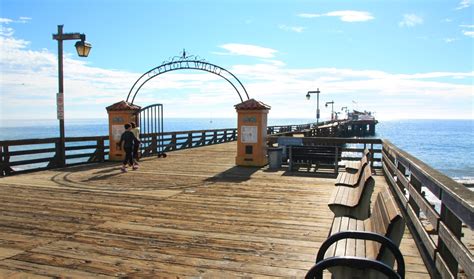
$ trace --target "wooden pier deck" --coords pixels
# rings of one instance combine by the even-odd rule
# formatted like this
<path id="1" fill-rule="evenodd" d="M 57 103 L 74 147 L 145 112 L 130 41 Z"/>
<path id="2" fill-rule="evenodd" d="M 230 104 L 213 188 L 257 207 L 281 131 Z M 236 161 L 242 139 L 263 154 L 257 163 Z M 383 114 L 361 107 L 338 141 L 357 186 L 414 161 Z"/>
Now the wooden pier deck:
<path id="1" fill-rule="evenodd" d="M 302 278 L 314 262 L 316 252 L 328 234 L 333 215 L 326 204 L 334 187 L 334 179 L 295 175 L 281 171 L 235 167 L 234 162 L 236 142 L 167 153 L 169 157 L 144 159 L 139 170 L 121 174 L 118 163 L 94 164 L 0 178 L 0 278 L 28 278 L 69 277 L 74 278 L 143 277 L 216 278 L 243 277 L 271 277 Z M 401 246 L 407 267 L 406 278 L 430 278 L 407 228 Z M 383 187 L 388 187 L 383 176 L 375 176 L 376 188 L 374 195 Z"/>

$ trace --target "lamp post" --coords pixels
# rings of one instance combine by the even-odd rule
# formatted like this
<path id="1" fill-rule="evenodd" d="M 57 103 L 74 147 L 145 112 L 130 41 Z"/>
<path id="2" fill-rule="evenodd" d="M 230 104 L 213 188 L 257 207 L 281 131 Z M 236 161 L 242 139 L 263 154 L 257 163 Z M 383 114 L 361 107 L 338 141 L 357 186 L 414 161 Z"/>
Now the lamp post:
<path id="1" fill-rule="evenodd" d="M 341 106 L 341 111 L 345 111 L 346 115 L 347 118 L 348 111 L 348 107 L 346 106 L 342 107 Z"/>
<path id="2" fill-rule="evenodd" d="M 60 137 L 59 150 L 59 156 L 58 160 L 61 167 L 65 166 L 65 138 L 64 115 L 64 103 L 63 80 L 63 40 L 78 40 L 75 45 L 77 52 L 80 57 L 87 57 L 92 47 L 91 44 L 85 41 L 86 37 L 85 34 L 77 33 L 63 33 L 63 25 L 58 25 L 58 33 L 53 35 L 53 40 L 58 40 L 58 82 L 57 105 L 57 118 L 59 121 Z"/>
<path id="3" fill-rule="evenodd" d="M 319 96 L 320 92 L 319 88 L 315 91 L 308 91 L 306 95 L 307 100 L 310 100 L 310 94 L 317 94 L 317 102 L 316 119 L 317 119 L 316 124 L 316 128 L 319 124 L 320 113 L 319 106 Z"/>
<path id="4" fill-rule="evenodd" d="M 326 109 L 329 103 L 330 105 L 331 103 L 331 120 L 334 120 L 334 115 L 333 117 L 334 113 L 334 107 L 333 109 L 334 104 L 334 101 L 329 101 L 331 102 L 326 102 L 325 105 Z"/>

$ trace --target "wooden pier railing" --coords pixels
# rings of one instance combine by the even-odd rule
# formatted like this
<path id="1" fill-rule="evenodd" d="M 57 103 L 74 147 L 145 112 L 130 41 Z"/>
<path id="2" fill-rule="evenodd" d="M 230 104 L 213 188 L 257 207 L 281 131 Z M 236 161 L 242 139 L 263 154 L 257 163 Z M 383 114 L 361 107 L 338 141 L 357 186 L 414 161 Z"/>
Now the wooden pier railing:
<path id="1" fill-rule="evenodd" d="M 51 169 L 60 166 L 58 154 L 60 141 L 59 138 L 47 138 L 43 139 L 35 139 L 13 140 L 0 141 L 0 176 L 4 176 L 32 171 Z M 197 147 L 228 142 L 237 140 L 238 133 L 236 128 L 229 128 L 227 129 L 181 131 L 169 132 L 161 134 L 147 134 L 141 135 L 141 139 L 145 147 L 142 151 L 144 156 L 152 156 L 164 151 L 164 152 Z M 95 137 L 66 137 L 66 166 L 81 164 L 107 161 L 109 152 L 109 143 L 108 136 L 99 136 Z M 312 124 L 306 124 L 302 125 L 292 125 L 268 126 L 268 134 L 272 134 L 291 131 L 298 131 L 309 128 Z"/>
<path id="2" fill-rule="evenodd" d="M 302 143 L 309 146 L 313 145 L 322 145 L 339 146 L 342 153 L 340 160 L 349 161 L 359 161 L 365 148 L 369 149 L 371 160 L 371 167 L 374 169 L 381 169 L 382 155 L 382 139 L 366 138 L 347 138 L 325 137 L 302 137 Z M 279 139 L 290 138 L 292 137 L 272 135 L 268 137 L 268 143 L 270 146 L 277 143 Z M 285 132 L 281 134 L 289 135 L 293 135 L 301 132 Z M 302 135 L 307 132 L 302 131 Z"/>
<path id="3" fill-rule="evenodd" d="M 408 153 L 398 148 L 388 141 L 383 140 L 383 167 L 386 178 L 389 184 L 398 197 L 400 206 L 407 218 L 409 227 L 416 238 L 416 242 L 423 253 L 425 262 L 433 277 L 452 278 L 457 278 L 461 277 L 474 278 L 474 266 L 472 248 L 463 242 L 463 227 L 465 232 L 471 234 L 474 227 L 474 193 L 467 188 L 448 177 L 433 169 Z M 438 205 L 433 205 L 432 200 L 438 200 Z M 425 197 L 431 192 L 430 201 Z M 473 236 L 467 235 L 468 239 Z"/>
<path id="4" fill-rule="evenodd" d="M 3 176 L 30 171 L 34 171 L 55 168 L 59 166 L 60 141 L 59 138 L 47 138 L 43 139 L 37 139 L 15 140 L 0 141 L 0 176 Z M 100 136 L 98 137 L 70 137 L 65 139 L 66 145 L 66 160 L 67 166 L 91 162 L 101 162 L 105 161 L 108 155 L 108 136 Z"/>

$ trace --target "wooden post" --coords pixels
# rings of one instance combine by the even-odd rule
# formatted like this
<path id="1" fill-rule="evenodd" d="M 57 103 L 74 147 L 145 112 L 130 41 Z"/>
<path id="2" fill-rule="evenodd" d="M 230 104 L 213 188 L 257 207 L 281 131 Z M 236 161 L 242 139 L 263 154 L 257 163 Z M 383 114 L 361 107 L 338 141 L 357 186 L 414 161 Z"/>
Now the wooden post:
<path id="1" fill-rule="evenodd" d="M 441 218 L 441 222 L 453 233 L 456 238 L 460 240 L 462 233 L 462 223 L 460 219 L 456 215 L 452 213 L 450 209 L 442 203 L 441 206 L 441 212 L 440 216 Z M 439 254 L 443 259 L 449 269 L 454 276 L 457 277 L 458 271 L 458 262 L 456 258 L 452 254 L 447 247 L 446 243 L 442 239 L 441 237 L 438 237 L 438 248 Z"/>
<path id="2" fill-rule="evenodd" d="M 0 167 L 1 165 L 0 172 L 0 176 L 5 176 L 9 175 L 12 171 L 11 166 L 10 168 L 9 162 L 10 158 L 8 145 L 2 145 L 4 146 L 0 147 L 2 149 L 0 155 Z"/>
<path id="3" fill-rule="evenodd" d="M 422 186 L 420 182 L 418 181 L 414 175 L 410 175 L 410 183 L 415 190 L 421 195 L 421 188 Z M 410 196 L 408 202 L 411 206 L 413 210 L 417 217 L 419 217 L 420 208 L 419 207 L 416 202 L 410 194 Z"/>
<path id="4" fill-rule="evenodd" d="M 199 144 L 197 145 L 200 145 L 205 146 L 206 144 L 206 134 L 207 133 L 203 132 L 201 134 L 201 139 Z"/>
<path id="5" fill-rule="evenodd" d="M 406 170 L 405 166 L 404 166 L 399 162 L 397 162 L 397 168 L 402 174 L 402 175 L 406 177 Z M 401 189 L 402 193 L 406 192 L 404 190 L 404 186 L 400 180 L 401 179 L 397 179 L 397 181 L 396 183 L 399 189 Z"/>
<path id="6" fill-rule="evenodd" d="M 151 153 L 153 154 L 157 154 L 158 152 L 158 145 L 157 134 L 155 133 L 150 136 L 152 136 L 151 141 L 152 139 L 151 148 Z"/>
<path id="7" fill-rule="evenodd" d="M 62 143 L 60 139 L 57 139 L 55 142 L 55 155 L 50 163 L 51 167 L 65 166 L 65 158 L 63 162 L 62 154 L 61 156 L 63 150 L 62 149 Z M 64 164 L 61 163 L 64 162 Z"/>
<path id="8" fill-rule="evenodd" d="M 101 138 L 97 140 L 97 151 L 98 161 L 100 162 L 104 162 L 105 160 L 104 140 Z"/>
<path id="9" fill-rule="evenodd" d="M 193 136 L 192 133 L 188 133 L 187 146 L 189 148 L 193 147 L 192 136 Z"/>
<path id="10" fill-rule="evenodd" d="M 174 133 L 172 134 L 171 143 L 171 150 L 176 150 L 177 148 L 177 142 L 176 133 Z"/>
<path id="11" fill-rule="evenodd" d="M 375 173 L 374 166 L 374 145 L 372 142 L 370 148 L 369 152 L 369 156 L 368 160 L 370 160 L 370 165 L 373 172 Z"/>

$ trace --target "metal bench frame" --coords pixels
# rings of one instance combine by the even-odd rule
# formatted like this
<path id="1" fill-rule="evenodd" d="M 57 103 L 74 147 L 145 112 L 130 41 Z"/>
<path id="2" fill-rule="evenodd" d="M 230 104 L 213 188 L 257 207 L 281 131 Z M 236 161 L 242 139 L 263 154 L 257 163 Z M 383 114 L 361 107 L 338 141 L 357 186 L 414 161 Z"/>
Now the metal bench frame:
<path id="1" fill-rule="evenodd" d="M 308 272 L 305 277 L 306 279 L 315 278 L 322 278 L 323 270 L 335 266 L 344 266 L 358 268 L 374 269 L 381 272 L 391 278 L 405 278 L 405 265 L 403 257 L 398 247 L 391 239 L 379 234 L 371 232 L 355 231 L 345 231 L 343 232 L 339 232 L 332 235 L 324 241 L 317 254 L 316 259 L 316 263 Z M 397 271 L 394 270 L 386 264 L 380 261 L 359 257 L 342 256 L 338 257 L 331 257 L 324 259 L 324 256 L 330 246 L 341 239 L 346 239 L 349 238 L 375 241 L 381 243 L 380 250 L 387 248 L 393 253 L 397 264 Z"/>

